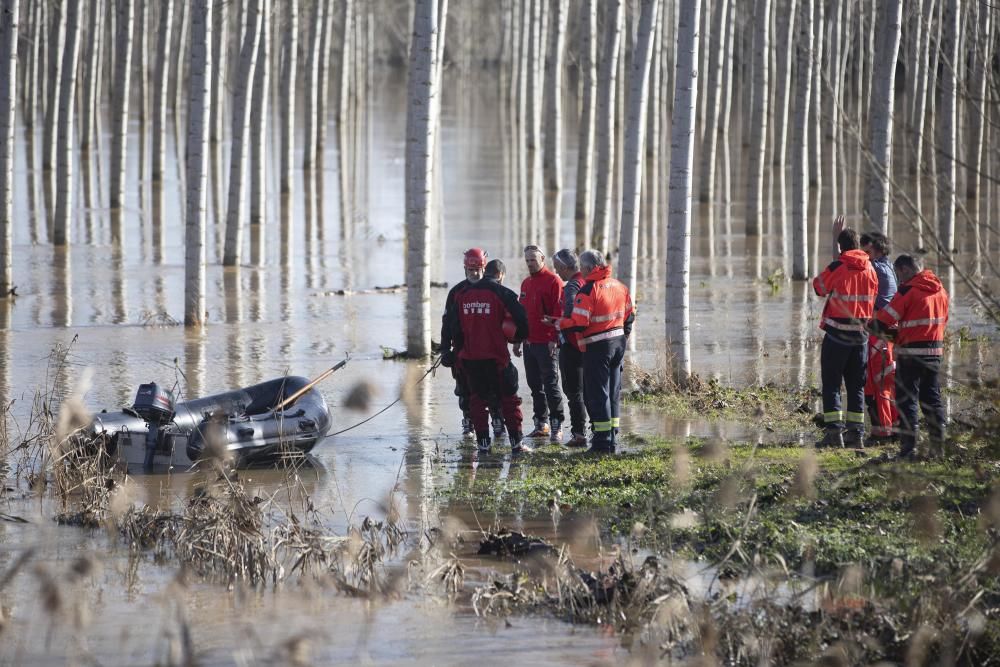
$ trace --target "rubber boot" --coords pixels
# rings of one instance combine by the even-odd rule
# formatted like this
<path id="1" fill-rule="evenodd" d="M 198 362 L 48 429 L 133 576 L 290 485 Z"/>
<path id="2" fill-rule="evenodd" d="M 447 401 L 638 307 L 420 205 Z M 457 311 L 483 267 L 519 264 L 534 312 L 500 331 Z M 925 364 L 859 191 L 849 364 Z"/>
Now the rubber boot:
<path id="1" fill-rule="evenodd" d="M 848 447 L 862 449 L 865 447 L 865 439 L 864 432 L 859 429 L 850 429 L 842 434 L 843 446 Z"/>
<path id="2" fill-rule="evenodd" d="M 916 457 L 916 438 L 913 436 L 902 436 L 900 441 L 901 445 L 897 458 L 902 459 L 911 459 Z"/>
<path id="3" fill-rule="evenodd" d="M 611 432 L 594 433 L 591 439 L 591 446 L 587 451 L 591 453 L 603 454 L 614 453 L 615 447 Z"/>
<path id="4" fill-rule="evenodd" d="M 491 440 L 488 432 L 480 434 L 477 434 L 477 445 L 480 452 L 486 453 L 490 451 L 491 447 Z"/>
<path id="5" fill-rule="evenodd" d="M 494 439 L 500 441 L 505 435 L 505 429 L 503 419 L 500 415 L 497 415 L 492 417 L 491 421 L 493 434 Z"/>
<path id="6" fill-rule="evenodd" d="M 842 429 L 838 427 L 828 427 L 826 430 L 823 438 L 816 442 L 816 447 L 821 448 L 825 447 L 840 448 L 844 447 L 844 441 Z"/>

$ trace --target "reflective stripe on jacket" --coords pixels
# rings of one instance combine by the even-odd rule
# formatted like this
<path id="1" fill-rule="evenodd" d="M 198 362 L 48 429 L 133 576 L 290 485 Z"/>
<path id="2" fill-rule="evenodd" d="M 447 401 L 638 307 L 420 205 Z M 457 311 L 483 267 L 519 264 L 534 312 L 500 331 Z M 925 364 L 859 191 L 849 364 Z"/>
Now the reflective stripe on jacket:
<path id="1" fill-rule="evenodd" d="M 812 283 L 817 296 L 828 297 L 821 317 L 820 328 L 832 333 L 836 332 L 843 337 L 864 339 L 864 324 L 871 318 L 878 290 L 878 277 L 867 254 L 863 250 L 848 250 L 841 254 L 839 259 L 830 264 Z"/>
<path id="2" fill-rule="evenodd" d="M 590 343 L 630 334 L 634 318 L 634 311 L 628 288 L 622 283 L 611 277 L 611 267 L 608 265 L 594 269 L 586 278 L 587 281 L 577 295 L 570 315 L 558 321 L 558 326 L 561 331 L 579 331 L 582 345 Z"/>
<path id="3" fill-rule="evenodd" d="M 571 318 L 577 294 L 584 285 L 585 280 L 581 273 L 577 272 L 572 278 L 565 283 L 562 294 L 563 312 L 563 318 Z M 561 333 L 566 342 L 571 344 L 579 351 L 584 351 L 585 347 L 580 341 L 580 332 L 567 330 Z"/>
<path id="4" fill-rule="evenodd" d="M 949 296 L 937 276 L 928 270 L 923 270 L 902 286 L 888 305 L 877 313 L 874 327 L 876 331 L 896 330 L 896 356 L 938 356 L 942 354 L 944 337 L 949 315 Z"/>

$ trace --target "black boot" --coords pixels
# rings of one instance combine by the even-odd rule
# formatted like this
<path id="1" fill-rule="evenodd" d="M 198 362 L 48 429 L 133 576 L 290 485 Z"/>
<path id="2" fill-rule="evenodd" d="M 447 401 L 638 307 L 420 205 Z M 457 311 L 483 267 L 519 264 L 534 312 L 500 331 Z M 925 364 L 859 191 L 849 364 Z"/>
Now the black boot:
<path id="1" fill-rule="evenodd" d="M 489 452 L 491 447 L 491 440 L 488 432 L 483 433 L 477 433 L 477 443 L 479 451 L 485 453 Z"/>
<path id="2" fill-rule="evenodd" d="M 827 427 L 823 438 L 816 442 L 816 448 L 822 448 L 826 447 L 833 448 L 840 448 L 844 447 L 844 440 L 841 427 Z"/>
<path id="3" fill-rule="evenodd" d="M 532 453 L 533 449 L 523 443 L 523 434 L 519 431 L 508 427 L 508 435 L 511 445 L 512 453 L 517 454 Z"/>
<path id="4" fill-rule="evenodd" d="M 901 438 L 901 447 L 897 457 L 899 459 L 913 459 L 916 455 L 916 438 L 905 436 Z"/>
<path id="5" fill-rule="evenodd" d="M 610 432 L 602 432 L 593 434 L 591 441 L 591 446 L 587 451 L 590 453 L 600 454 L 615 453 L 615 445 Z"/>
<path id="6" fill-rule="evenodd" d="M 848 429 L 842 436 L 843 446 L 861 449 L 865 448 L 865 437 L 863 432 L 859 429 Z"/>

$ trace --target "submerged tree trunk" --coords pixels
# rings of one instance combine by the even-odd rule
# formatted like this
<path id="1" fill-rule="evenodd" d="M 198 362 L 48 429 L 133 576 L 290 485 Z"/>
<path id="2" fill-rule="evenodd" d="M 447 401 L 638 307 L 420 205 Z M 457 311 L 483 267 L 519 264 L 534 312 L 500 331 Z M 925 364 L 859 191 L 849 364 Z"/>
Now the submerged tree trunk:
<path id="1" fill-rule="evenodd" d="M 942 64 L 941 73 L 941 104 L 938 115 L 937 160 L 938 168 L 937 183 L 938 247 L 941 254 L 950 254 L 956 250 L 955 237 L 956 171 L 955 162 L 957 144 L 956 137 L 958 70 L 958 53 L 960 0 L 946 0 L 942 8 L 941 19 L 942 28 L 941 47 Z"/>
<path id="2" fill-rule="evenodd" d="M 702 144 L 700 172 L 701 174 L 699 200 L 703 202 L 711 202 L 714 192 L 716 152 L 718 144 L 720 115 L 723 95 L 722 84 L 723 67 L 725 63 L 727 36 L 727 18 L 729 10 L 729 0 L 720 0 L 716 8 L 712 28 L 712 39 L 710 43 L 710 57 L 708 74 L 706 110 L 706 127 Z"/>
<path id="3" fill-rule="evenodd" d="M 791 152 L 792 186 L 792 228 L 791 232 L 792 280 L 805 280 L 809 277 L 808 248 L 808 211 L 809 193 L 808 189 L 809 175 L 809 118 L 814 61 L 813 54 L 813 13 L 808 1 L 801 4 L 797 60 L 798 64 L 795 91 L 795 110 Z"/>
<path id="4" fill-rule="evenodd" d="M 434 179 L 433 151 L 437 122 L 433 100 L 439 94 L 436 88 L 438 61 L 438 0 L 415 0 L 408 87 L 405 172 L 406 268 L 407 298 L 406 302 L 407 352 L 410 357 L 423 357 L 430 354 L 430 275 L 428 250 L 430 242 L 431 202 Z"/>
<path id="5" fill-rule="evenodd" d="M 263 266 L 265 252 L 264 235 L 267 207 L 266 159 L 267 155 L 267 118 L 269 101 L 271 56 L 271 0 L 261 0 L 262 25 L 253 86 L 253 98 L 251 108 L 251 135 L 252 149 L 250 166 L 251 174 L 250 205 L 251 263 L 256 266 Z"/>
<path id="6" fill-rule="evenodd" d="M 239 71 L 234 82 L 233 113 L 229 190 L 226 223 L 226 234 L 223 261 L 224 266 L 235 266 L 239 264 L 242 250 L 243 222 L 245 207 L 245 181 L 248 146 L 247 138 L 250 122 L 250 107 L 258 55 L 261 24 L 260 0 L 251 0 L 247 10 L 247 27 L 240 55 Z"/>
<path id="7" fill-rule="evenodd" d="M 686 385 L 691 375 L 690 319 L 689 304 L 690 247 L 692 204 L 692 171 L 697 101 L 697 75 L 696 68 L 699 40 L 698 35 L 700 0 L 681 0 L 678 25 L 675 87 L 672 120 L 672 143 L 670 169 L 666 294 L 665 315 L 668 367 L 672 369 L 675 380 Z"/>
<path id="8" fill-rule="evenodd" d="M 56 199 L 56 206 L 53 230 L 53 244 L 59 246 L 68 244 L 70 240 L 73 182 L 73 161 L 75 145 L 73 139 L 73 125 L 74 115 L 73 104 L 75 97 L 79 47 L 79 13 L 81 0 L 67 0 L 65 7 L 66 24 L 65 47 L 61 69 L 63 80 L 60 85 Z"/>
<path id="9" fill-rule="evenodd" d="M 610 230 L 612 183 L 615 174 L 614 162 L 616 95 L 618 63 L 621 35 L 623 31 L 624 15 L 622 0 L 608 0 L 606 34 L 600 73 L 600 84 L 598 88 L 596 141 L 597 147 L 597 169 L 595 184 L 595 207 L 592 237 L 593 247 L 606 252 Z"/>
<path id="10" fill-rule="evenodd" d="M 156 62 L 155 66 L 156 71 L 153 94 L 152 111 L 152 182 L 162 182 L 165 162 L 164 140 L 165 134 L 166 98 L 168 93 L 170 72 L 169 65 L 169 48 L 171 43 L 173 14 L 173 0 L 162 0 L 160 5 L 159 28 Z"/>
<path id="11" fill-rule="evenodd" d="M 769 66 L 768 57 L 770 45 L 770 12 L 771 0 L 755 0 L 754 11 L 754 51 L 756 55 L 754 66 L 753 88 L 754 92 L 750 132 L 749 164 L 747 186 L 746 225 L 746 235 L 751 236 L 760 235 L 763 215 L 763 181 L 767 140 L 767 126 L 769 95 Z"/>
<path id="12" fill-rule="evenodd" d="M 319 78 L 321 54 L 321 46 L 326 13 L 323 2 L 316 2 L 311 20 L 312 23 L 306 63 L 307 71 L 307 79 L 305 89 L 304 124 L 304 146 L 302 162 L 304 169 L 308 170 L 312 168 L 317 150 L 316 134 L 319 87 Z"/>
<path id="13" fill-rule="evenodd" d="M 902 6 L 901 0 L 886 0 L 882 5 L 877 32 L 877 50 L 874 63 L 875 67 L 870 114 L 872 164 L 869 163 L 866 193 L 863 210 L 867 218 L 877 230 L 885 232 L 888 224 L 891 197 L 890 190 L 892 151 L 892 140 L 896 65 L 900 41 Z"/>
<path id="14" fill-rule="evenodd" d="M 782 173 L 787 160 L 787 150 L 789 127 L 790 100 L 793 66 L 793 50 L 798 0 L 789 0 L 788 4 L 780 10 L 782 31 L 781 39 L 778 49 L 778 95 L 775 121 L 777 134 L 775 138 L 772 164 L 782 168 Z M 797 64 L 801 67 L 805 65 L 800 59 Z"/>
<path id="15" fill-rule="evenodd" d="M 295 85 L 297 53 L 298 13 L 298 0 L 286 0 L 287 11 L 281 73 L 280 98 L 282 103 L 281 124 L 281 162 L 280 190 L 283 195 L 291 194 L 293 187 L 295 97 L 296 89 Z"/>
<path id="16" fill-rule="evenodd" d="M 545 120 L 543 169 L 546 190 L 558 192 L 562 189 L 562 99 L 563 63 L 568 6 L 567 0 L 554 0 L 550 14 L 549 43 L 546 61 L 545 90 Z"/>
<path id="17" fill-rule="evenodd" d="M 134 0 L 116 0 L 117 4 L 116 40 L 117 46 L 113 92 L 113 107 L 111 116 L 112 138 L 112 146 L 110 176 L 110 197 L 109 204 L 112 209 L 120 209 L 124 206 L 128 125 L 128 117 L 130 90 L 130 79 L 134 9 Z"/>
<path id="18" fill-rule="evenodd" d="M 191 18 L 191 44 L 190 48 L 188 126 L 186 157 L 187 179 L 185 229 L 185 297 L 184 320 L 186 326 L 201 326 L 205 317 L 206 206 L 206 185 L 208 140 L 207 105 L 210 99 L 210 85 L 212 29 L 212 0 L 192 0 L 190 12 Z"/>
<path id="19" fill-rule="evenodd" d="M 0 18 L 0 300 L 10 296 L 14 286 L 12 265 L 13 191 L 14 126 L 16 107 L 17 55 L 19 20 L 19 0 L 2 0 L 0 7 L 2 14 Z"/>
<path id="20" fill-rule="evenodd" d="M 623 187 L 619 249 L 618 277 L 635 295 L 638 240 L 638 234 L 641 217 L 639 213 L 642 190 L 642 168 L 645 151 L 645 136 L 649 74 L 653 48 L 659 0 L 642 0 L 636 45 L 633 55 L 629 77 L 628 116 L 623 157 L 625 174 Z"/>
<path id="21" fill-rule="evenodd" d="M 583 26 L 580 50 L 580 68 L 583 89 L 580 112 L 575 205 L 576 248 L 590 248 L 590 224 L 593 160 L 595 105 L 597 90 L 597 0 L 584 0 L 581 9 Z"/>
<path id="22" fill-rule="evenodd" d="M 88 26 L 88 40 L 86 45 L 83 99 L 80 127 L 80 147 L 82 152 L 86 152 L 91 146 L 94 136 L 96 120 L 99 116 L 98 104 L 100 85 L 99 52 L 102 45 L 103 21 L 103 4 L 101 0 L 93 0 L 89 9 L 90 15 Z"/>

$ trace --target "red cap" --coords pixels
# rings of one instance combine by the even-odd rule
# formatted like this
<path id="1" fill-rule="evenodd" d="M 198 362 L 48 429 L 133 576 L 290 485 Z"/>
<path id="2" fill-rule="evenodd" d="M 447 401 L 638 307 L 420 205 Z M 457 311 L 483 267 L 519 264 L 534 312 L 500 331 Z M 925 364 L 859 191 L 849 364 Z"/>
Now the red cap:
<path id="1" fill-rule="evenodd" d="M 464 253 L 464 267 L 470 269 L 485 268 L 487 255 L 486 251 L 480 248 L 471 248 Z"/>

